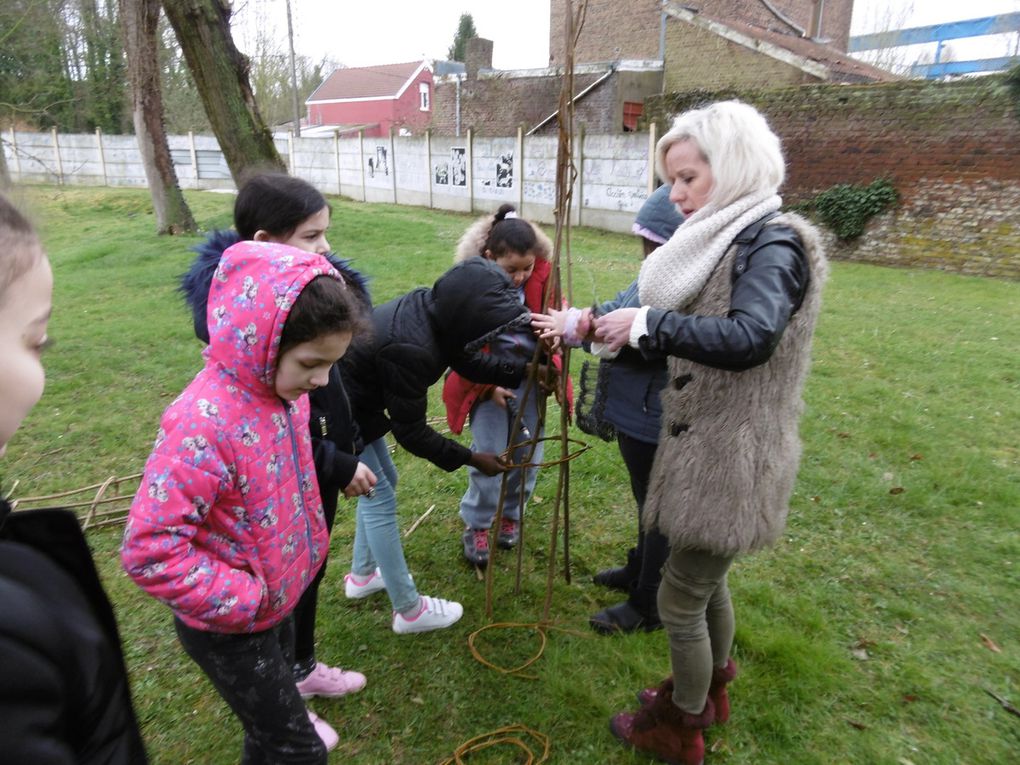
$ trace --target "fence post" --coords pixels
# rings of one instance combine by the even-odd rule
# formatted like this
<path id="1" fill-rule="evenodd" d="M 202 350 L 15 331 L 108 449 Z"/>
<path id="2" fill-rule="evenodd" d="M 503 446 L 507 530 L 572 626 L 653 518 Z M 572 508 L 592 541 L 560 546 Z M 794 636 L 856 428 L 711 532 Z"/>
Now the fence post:
<path id="1" fill-rule="evenodd" d="M 584 183 L 583 178 L 585 125 L 581 124 L 578 131 L 577 138 L 578 147 L 577 152 L 577 185 L 576 189 L 577 193 L 577 210 L 576 223 L 577 227 L 582 225 L 583 194 Z"/>
<path id="2" fill-rule="evenodd" d="M 654 121 L 649 125 L 648 164 L 648 169 L 647 192 L 649 196 L 655 190 L 655 148 L 657 141 L 657 125 Z"/>
<path id="3" fill-rule="evenodd" d="M 367 195 L 365 171 L 365 161 L 363 148 L 364 144 L 364 135 L 363 130 L 358 130 L 359 148 L 359 160 L 361 176 L 362 198 L 363 202 L 367 201 Z"/>
<path id="4" fill-rule="evenodd" d="M 195 138 L 193 131 L 188 131 L 190 157 L 193 170 L 193 188 L 198 189 L 200 185 L 199 182 L 200 177 Z"/>
<path id="5" fill-rule="evenodd" d="M 389 129 L 389 157 L 388 166 L 391 165 L 391 176 L 392 198 L 392 202 L 395 206 L 397 202 L 396 161 L 395 153 L 394 130 L 392 126 Z"/>
<path id="6" fill-rule="evenodd" d="M 431 158 L 432 158 L 431 149 L 431 128 L 425 130 L 425 143 L 426 171 L 425 178 L 428 191 L 428 208 L 433 209 L 433 184 Z"/>
<path id="7" fill-rule="evenodd" d="M 467 130 L 466 175 L 466 181 L 469 197 L 469 212 L 474 213 L 474 197 L 473 174 L 473 128 L 468 128 Z"/>
<path id="8" fill-rule="evenodd" d="M 338 196 L 342 195 L 341 187 L 341 166 L 340 153 L 339 130 L 334 130 L 333 135 L 337 188 L 337 194 Z"/>
<path id="9" fill-rule="evenodd" d="M 516 162 L 516 166 L 514 174 L 516 178 L 517 194 L 517 209 L 522 216 L 524 215 L 523 207 L 524 203 L 524 132 L 523 125 L 519 124 L 517 128 L 515 151 Z"/>
<path id="10" fill-rule="evenodd" d="M 295 154 L 294 135 L 293 131 L 288 131 L 287 143 L 288 143 L 288 155 L 289 172 L 291 176 L 296 176 L 296 165 Z"/>
<path id="11" fill-rule="evenodd" d="M 105 160 L 105 155 L 103 145 L 101 128 L 97 127 L 95 131 L 97 144 L 97 150 L 103 178 L 103 186 L 109 186 Z"/>
<path id="12" fill-rule="evenodd" d="M 54 155 L 56 163 L 58 180 L 58 185 L 64 185 L 64 177 L 59 145 L 57 129 L 55 126 L 51 131 Z"/>
<path id="13" fill-rule="evenodd" d="M 12 150 L 12 154 L 14 159 L 17 176 L 20 182 L 22 179 L 22 171 L 15 129 L 13 124 L 10 129 Z"/>

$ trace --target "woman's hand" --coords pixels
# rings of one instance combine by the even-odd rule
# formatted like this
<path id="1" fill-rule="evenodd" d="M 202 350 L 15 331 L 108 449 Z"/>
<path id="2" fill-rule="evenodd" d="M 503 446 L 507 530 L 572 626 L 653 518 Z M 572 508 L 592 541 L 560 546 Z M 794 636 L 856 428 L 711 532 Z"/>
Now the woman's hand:
<path id="1" fill-rule="evenodd" d="M 344 496 L 348 498 L 365 495 L 370 495 L 377 481 L 377 477 L 371 469 L 363 463 L 359 462 L 354 475 L 351 481 L 343 490 Z"/>
<path id="2" fill-rule="evenodd" d="M 632 325 L 640 309 L 636 308 L 620 308 L 594 320 L 595 330 L 595 339 L 605 344 L 611 352 L 615 352 L 628 344 Z"/>
<path id="3" fill-rule="evenodd" d="M 507 400 L 515 398 L 515 394 L 510 390 L 499 386 L 495 386 L 492 391 L 490 397 L 491 401 L 500 407 L 506 409 L 507 407 Z"/>

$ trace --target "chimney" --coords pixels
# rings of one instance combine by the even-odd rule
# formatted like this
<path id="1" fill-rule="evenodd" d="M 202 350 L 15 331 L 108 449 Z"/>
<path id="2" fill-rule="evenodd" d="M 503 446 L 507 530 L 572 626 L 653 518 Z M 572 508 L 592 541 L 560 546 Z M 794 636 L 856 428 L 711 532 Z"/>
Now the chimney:
<path id="1" fill-rule="evenodd" d="M 471 80 L 476 79 L 479 69 L 492 69 L 493 41 L 487 39 L 475 37 L 466 41 L 465 52 L 466 79 Z"/>

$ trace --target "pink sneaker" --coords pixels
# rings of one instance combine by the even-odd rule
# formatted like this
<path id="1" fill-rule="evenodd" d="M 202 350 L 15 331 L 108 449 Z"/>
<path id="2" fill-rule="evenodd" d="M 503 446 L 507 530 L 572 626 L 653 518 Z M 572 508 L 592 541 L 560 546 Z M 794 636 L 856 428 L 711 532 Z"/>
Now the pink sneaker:
<path id="1" fill-rule="evenodd" d="M 326 698 L 335 698 L 359 691 L 366 685 L 366 679 L 363 674 L 353 671 L 346 671 L 338 667 L 332 668 L 318 661 L 312 672 L 304 679 L 298 682 L 297 687 L 303 699 L 307 699 L 316 696 Z"/>
<path id="2" fill-rule="evenodd" d="M 322 741 L 327 751 L 330 751 L 336 748 L 339 742 L 339 736 L 329 723 L 323 720 L 310 710 L 308 710 L 308 716 L 317 734 Z"/>

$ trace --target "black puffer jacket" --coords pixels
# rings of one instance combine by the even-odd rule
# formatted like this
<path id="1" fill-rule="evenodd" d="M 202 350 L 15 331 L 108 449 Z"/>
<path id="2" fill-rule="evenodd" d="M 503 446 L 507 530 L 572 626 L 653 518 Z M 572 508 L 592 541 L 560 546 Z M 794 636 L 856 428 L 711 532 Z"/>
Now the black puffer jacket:
<path id="1" fill-rule="evenodd" d="M 11 513 L 8 504 L 0 499 L 0 760 L 7 765 L 144 765 L 147 761 L 130 696 L 125 666 L 114 615 L 101 584 L 88 547 L 75 516 L 67 510 L 36 510 Z"/>
<path id="2" fill-rule="evenodd" d="M 495 384 L 509 388 L 516 387 L 526 374 L 523 360 L 479 352 L 485 343 L 504 331 L 525 330 L 530 316 L 509 279 L 499 267 L 479 256 L 459 263 L 444 274 L 431 289 L 421 287 L 376 308 L 373 313 L 374 335 L 370 342 L 356 343 L 341 361 L 355 413 L 364 441 L 373 442 L 391 430 L 400 445 L 411 453 L 427 459 L 448 472 L 468 463 L 472 451 L 455 441 L 443 437 L 427 424 L 428 390 L 449 367 L 472 382 Z"/>
<path id="3" fill-rule="evenodd" d="M 640 339 L 640 350 L 647 357 L 679 356 L 711 367 L 735 371 L 751 368 L 767 361 L 778 344 L 791 317 L 800 305 L 807 289 L 810 273 L 801 238 L 790 225 L 776 224 L 763 226 L 754 223 L 738 235 L 733 243 L 740 247 L 733 267 L 730 309 L 725 317 L 697 316 L 655 308 L 650 309 L 647 316 L 647 335 Z"/>
<path id="4" fill-rule="evenodd" d="M 335 364 L 331 369 L 328 384 L 309 393 L 311 410 L 310 426 L 317 477 L 327 519 L 334 518 L 339 494 L 353 479 L 359 461 L 357 455 L 361 452 L 363 445 L 345 388 L 341 369 Z M 241 240 L 235 230 L 213 231 L 206 240 L 193 248 L 197 255 L 186 274 L 181 277 L 180 289 L 192 312 L 196 336 L 206 344 L 209 338 L 206 313 L 210 283 L 224 250 Z M 327 258 L 340 273 L 346 283 L 370 310 L 371 305 L 366 280 L 344 259 L 328 253 Z"/>

